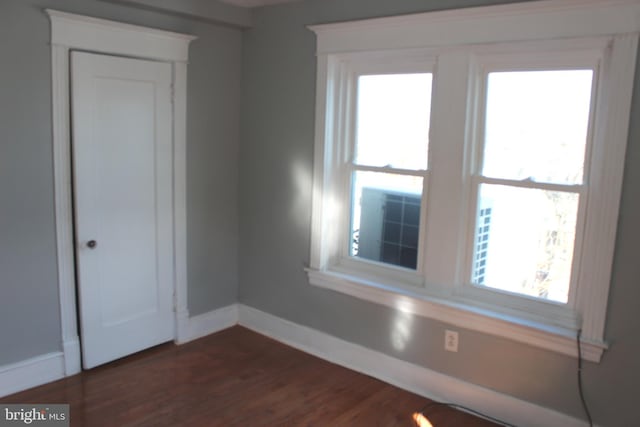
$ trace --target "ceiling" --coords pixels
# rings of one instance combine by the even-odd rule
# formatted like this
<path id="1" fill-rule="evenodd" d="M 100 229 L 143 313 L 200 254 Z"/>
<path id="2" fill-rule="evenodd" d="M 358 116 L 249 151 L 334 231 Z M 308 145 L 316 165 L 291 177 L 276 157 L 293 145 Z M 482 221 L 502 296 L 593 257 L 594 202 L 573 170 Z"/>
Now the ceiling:
<path id="1" fill-rule="evenodd" d="M 236 6 L 249 8 L 254 7 L 266 6 L 271 5 L 277 4 L 298 1 L 302 0 L 219 0 L 225 3 L 231 4 Z"/>
<path id="2" fill-rule="evenodd" d="M 100 0 L 113 3 L 120 3 L 128 6 L 166 13 L 193 17 L 216 24 L 222 24 L 240 28 L 249 28 L 252 26 L 251 21 L 251 8 L 265 6 L 302 1 L 303 0 L 219 0 L 215 1 L 209 0 L 191 0 L 189 1 L 181 0 Z"/>

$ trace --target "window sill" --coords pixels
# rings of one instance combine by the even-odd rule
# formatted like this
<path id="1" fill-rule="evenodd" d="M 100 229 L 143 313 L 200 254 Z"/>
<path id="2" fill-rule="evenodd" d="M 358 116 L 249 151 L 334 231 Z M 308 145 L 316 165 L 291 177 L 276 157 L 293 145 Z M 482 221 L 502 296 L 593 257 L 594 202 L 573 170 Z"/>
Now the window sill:
<path id="1" fill-rule="evenodd" d="M 463 328 L 497 336 L 573 357 L 577 357 L 576 333 L 574 329 L 566 328 L 509 315 L 463 303 L 442 298 L 433 297 L 416 291 L 402 289 L 371 281 L 347 274 L 306 268 L 310 284 L 320 287 L 424 317 L 430 318 Z M 582 356 L 584 360 L 599 363 L 602 355 L 607 346 L 604 342 L 587 341 L 581 340 Z"/>

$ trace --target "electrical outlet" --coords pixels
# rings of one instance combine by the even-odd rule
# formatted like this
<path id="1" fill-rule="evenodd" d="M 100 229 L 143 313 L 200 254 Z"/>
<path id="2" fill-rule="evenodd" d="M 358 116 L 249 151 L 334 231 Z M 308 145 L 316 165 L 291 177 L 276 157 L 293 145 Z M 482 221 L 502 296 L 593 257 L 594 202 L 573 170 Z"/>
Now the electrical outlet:
<path id="1" fill-rule="evenodd" d="M 458 352 L 459 337 L 457 331 L 445 330 L 445 344 L 444 346 L 446 351 L 457 352 Z"/>

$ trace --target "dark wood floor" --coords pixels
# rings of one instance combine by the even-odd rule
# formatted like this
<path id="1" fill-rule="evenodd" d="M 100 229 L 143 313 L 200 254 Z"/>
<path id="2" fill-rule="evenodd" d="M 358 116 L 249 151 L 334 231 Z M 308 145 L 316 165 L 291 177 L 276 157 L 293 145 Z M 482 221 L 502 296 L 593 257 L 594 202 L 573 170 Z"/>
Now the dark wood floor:
<path id="1" fill-rule="evenodd" d="M 412 415 L 430 402 L 426 399 L 369 377 L 316 358 L 240 327 L 233 328 L 181 346 L 166 344 L 68 378 L 0 399 L 0 403 L 70 403 L 71 425 L 79 427 L 110 426 L 335 426 L 417 426 Z M 495 424 L 446 407 L 434 407 L 426 414 L 434 427 L 458 426 L 471 427 L 489 427 Z"/>

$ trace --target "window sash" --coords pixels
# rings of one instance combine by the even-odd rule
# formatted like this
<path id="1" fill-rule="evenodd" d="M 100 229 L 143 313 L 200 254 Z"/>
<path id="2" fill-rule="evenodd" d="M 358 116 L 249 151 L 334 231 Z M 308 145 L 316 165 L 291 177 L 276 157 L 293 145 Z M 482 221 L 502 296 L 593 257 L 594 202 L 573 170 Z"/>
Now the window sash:
<path id="1" fill-rule="evenodd" d="M 341 204 L 346 208 L 344 217 L 350 218 L 339 224 L 341 242 L 338 255 L 334 260 L 334 266 L 344 269 L 349 268 L 362 274 L 374 277 L 388 277 L 397 283 L 406 282 L 421 287 L 425 281 L 420 278 L 423 267 L 426 214 L 426 205 L 430 173 L 428 164 L 426 169 L 407 169 L 388 166 L 372 166 L 357 163 L 355 157 L 357 141 L 356 135 L 358 87 L 359 78 L 363 76 L 403 74 L 420 74 L 427 73 L 432 75 L 432 97 L 429 101 L 433 109 L 433 85 L 437 78 L 435 71 L 436 59 L 430 51 L 416 51 L 408 55 L 404 53 L 374 52 L 349 55 L 343 64 L 344 85 L 343 92 L 349 94 L 342 104 L 347 117 L 341 146 L 342 158 L 347 159 L 341 174 L 342 188 Z M 351 256 L 352 192 L 355 172 L 374 172 L 422 178 L 422 191 L 420 199 L 420 212 L 417 265 L 415 270 L 387 263 Z M 426 150 L 430 150 L 430 140 Z M 431 124 L 432 117 L 428 120 Z"/>
<path id="2" fill-rule="evenodd" d="M 420 63 L 417 69 L 415 64 L 409 65 L 396 64 L 388 65 L 381 69 L 380 65 L 377 64 L 366 72 L 363 70 L 354 73 L 352 84 L 354 88 L 352 96 L 354 100 L 350 114 L 350 118 L 352 123 L 352 133 L 348 136 L 351 140 L 350 149 L 351 163 L 357 166 L 365 167 L 369 166 L 378 167 L 385 167 L 382 165 L 376 165 L 356 160 L 359 152 L 358 145 L 365 142 L 360 140 L 360 136 L 358 133 L 361 116 L 360 105 L 359 106 L 361 91 L 361 79 L 365 77 L 392 76 L 412 76 L 428 74 L 430 77 L 431 92 L 432 92 L 434 76 L 432 63 L 428 62 L 427 64 Z M 424 167 L 403 167 L 396 165 L 391 167 L 391 163 L 387 157 L 385 164 L 391 169 L 410 171 L 418 171 L 430 168 L 426 163 Z M 429 125 L 431 120 L 430 113 L 432 106 L 432 96 L 428 98 L 425 95 L 424 100 L 425 106 L 428 102 L 429 117 L 426 117 Z M 394 128 L 394 136 L 402 143 L 403 137 L 408 136 L 402 133 L 402 129 Z M 428 161 L 429 139 L 427 134 L 426 146 L 423 154 Z M 411 122 L 410 126 L 417 124 Z M 423 99 L 419 97 L 415 99 Z M 414 99 L 408 101 L 416 101 Z"/>
<path id="3" fill-rule="evenodd" d="M 457 287 L 460 295 L 487 301 L 498 298 L 501 305 L 533 312 L 541 311 L 541 305 L 537 304 L 528 308 L 532 301 L 537 301 L 543 305 L 556 306 L 561 310 L 569 310 L 573 311 L 576 307 L 577 277 L 582 261 L 582 247 L 587 201 L 587 187 L 583 185 L 567 185 L 539 183 L 528 180 L 517 181 L 477 176 L 473 178 L 473 197 L 471 205 L 474 209 L 470 214 L 469 228 L 469 240 L 467 244 L 464 271 L 465 280 Z M 472 282 L 474 265 L 475 243 L 479 204 L 479 198 L 480 188 L 482 184 L 498 185 L 515 188 L 542 190 L 574 194 L 578 195 L 578 202 L 570 281 L 567 302 L 563 303 L 514 292 L 505 291 L 487 286 L 479 286 Z"/>
<path id="4" fill-rule="evenodd" d="M 374 276 L 382 274 L 381 269 L 390 269 L 400 271 L 394 277 L 403 276 L 410 282 L 422 286 L 423 280 L 416 281 L 414 275 L 423 273 L 423 259 L 425 236 L 425 226 L 427 211 L 427 199 L 430 171 L 426 170 L 410 170 L 387 167 L 364 166 L 354 164 L 350 164 L 345 168 L 344 177 L 347 189 L 344 193 L 342 200 L 343 206 L 349 206 L 349 220 L 346 224 L 342 224 L 342 228 L 346 230 L 346 235 L 342 238 L 343 244 L 341 248 L 339 264 L 344 267 L 349 265 L 353 267 L 359 265 L 357 269 L 362 272 L 367 270 Z M 418 237 L 417 260 L 416 270 L 392 264 L 358 257 L 351 255 L 351 234 L 353 193 L 353 178 L 357 172 L 373 172 L 393 174 L 398 176 L 417 177 L 422 179 L 422 191 L 420 195 L 420 213 Z"/>
<path id="5" fill-rule="evenodd" d="M 466 52 L 438 52 L 435 70 L 429 67 L 411 68 L 395 65 L 391 67 L 371 66 L 371 62 L 349 64 L 350 103 L 346 107 L 350 123 L 344 157 L 350 159 L 343 175 L 344 187 L 342 202 L 347 208 L 350 219 L 341 225 L 342 241 L 338 264 L 342 267 L 358 265 L 359 272 L 370 272 L 372 276 L 381 274 L 381 269 L 403 269 L 392 265 L 350 256 L 351 214 L 351 181 L 354 171 L 367 171 L 424 177 L 422 199 L 417 274 L 423 276 L 421 281 L 409 280 L 435 292 L 464 297 L 482 295 L 481 300 L 489 301 L 496 298 L 495 294 L 500 292 L 503 306 L 521 309 L 529 307 L 532 299 L 525 295 L 505 293 L 489 287 L 479 288 L 471 283 L 475 233 L 475 217 L 479 188 L 482 183 L 578 193 L 580 197 L 569 297 L 566 307 L 575 308 L 576 272 L 581 260 L 580 247 L 584 222 L 594 111 L 598 77 L 598 59 L 602 56 L 601 50 L 584 48 L 570 54 L 564 49 L 547 53 L 503 52 L 509 48 L 501 45 L 502 52 L 470 55 Z M 588 139 L 585 151 L 585 166 L 583 183 L 572 185 L 485 177 L 473 172 L 481 169 L 483 149 L 483 132 L 486 101 L 486 83 L 489 72 L 515 70 L 584 69 L 588 67 L 594 69 Z M 429 155 L 430 171 L 361 165 L 354 163 L 357 80 L 361 75 L 377 75 L 385 72 L 408 74 L 418 72 L 430 72 L 433 76 L 433 89 L 431 113 L 431 135 L 429 149 L 435 152 Z M 432 235 L 432 230 L 457 229 L 457 236 L 447 248 L 447 253 L 455 255 L 432 257 L 428 254 L 438 253 L 443 239 Z M 434 205 L 447 198 L 443 194 L 460 194 L 464 196 L 433 216 Z M 445 228 L 437 218 L 449 216 L 452 211 L 463 212 Z M 447 165 L 449 175 L 459 175 L 459 181 L 444 179 L 440 165 Z M 475 106 L 470 113 L 467 101 L 469 94 L 475 94 Z M 444 149 L 442 141 L 448 139 L 460 141 Z M 557 303 L 535 298 L 544 304 L 556 307 Z M 449 126 L 443 126 L 440 117 L 446 115 Z M 475 153 L 472 160 L 465 152 Z M 531 312 L 541 311 L 538 307 L 532 307 Z M 545 47 L 543 43 L 536 48 L 543 51 Z M 451 112 L 451 102 L 457 107 Z M 471 123 L 476 123 L 474 134 Z M 428 174 L 434 174 L 432 179 L 427 179 Z M 427 204 L 428 197 L 433 202 Z"/>
<path id="6" fill-rule="evenodd" d="M 609 45 L 600 39 L 589 39 L 560 42 L 527 43 L 522 46 L 523 51 L 512 50 L 507 46 L 496 46 L 496 49 L 505 49 L 498 53 L 494 52 L 479 53 L 473 57 L 477 85 L 476 94 L 477 98 L 475 136 L 472 143 L 475 147 L 472 169 L 470 210 L 466 228 L 468 237 L 466 244 L 466 251 L 463 264 L 458 266 L 462 275 L 462 279 L 455 288 L 459 295 L 484 301 L 495 301 L 501 305 L 524 310 L 531 313 L 542 312 L 549 309 L 561 315 L 561 312 L 574 313 L 579 308 L 577 298 L 579 279 L 584 253 L 583 249 L 588 199 L 590 191 L 589 187 L 594 139 L 594 131 L 602 76 L 601 63 L 606 55 Z M 582 184 L 561 184 L 537 181 L 527 179 L 519 180 L 489 177 L 481 175 L 484 159 L 484 154 L 488 75 L 493 72 L 521 71 L 573 70 L 571 69 L 593 69 Z M 488 184 L 573 193 L 578 194 L 579 200 L 576 222 L 575 237 L 568 297 L 566 304 L 482 286 L 478 286 L 472 283 L 475 246 L 476 215 L 479 201 L 479 192 L 481 184 Z M 569 314 L 572 319 L 576 316 Z"/>

